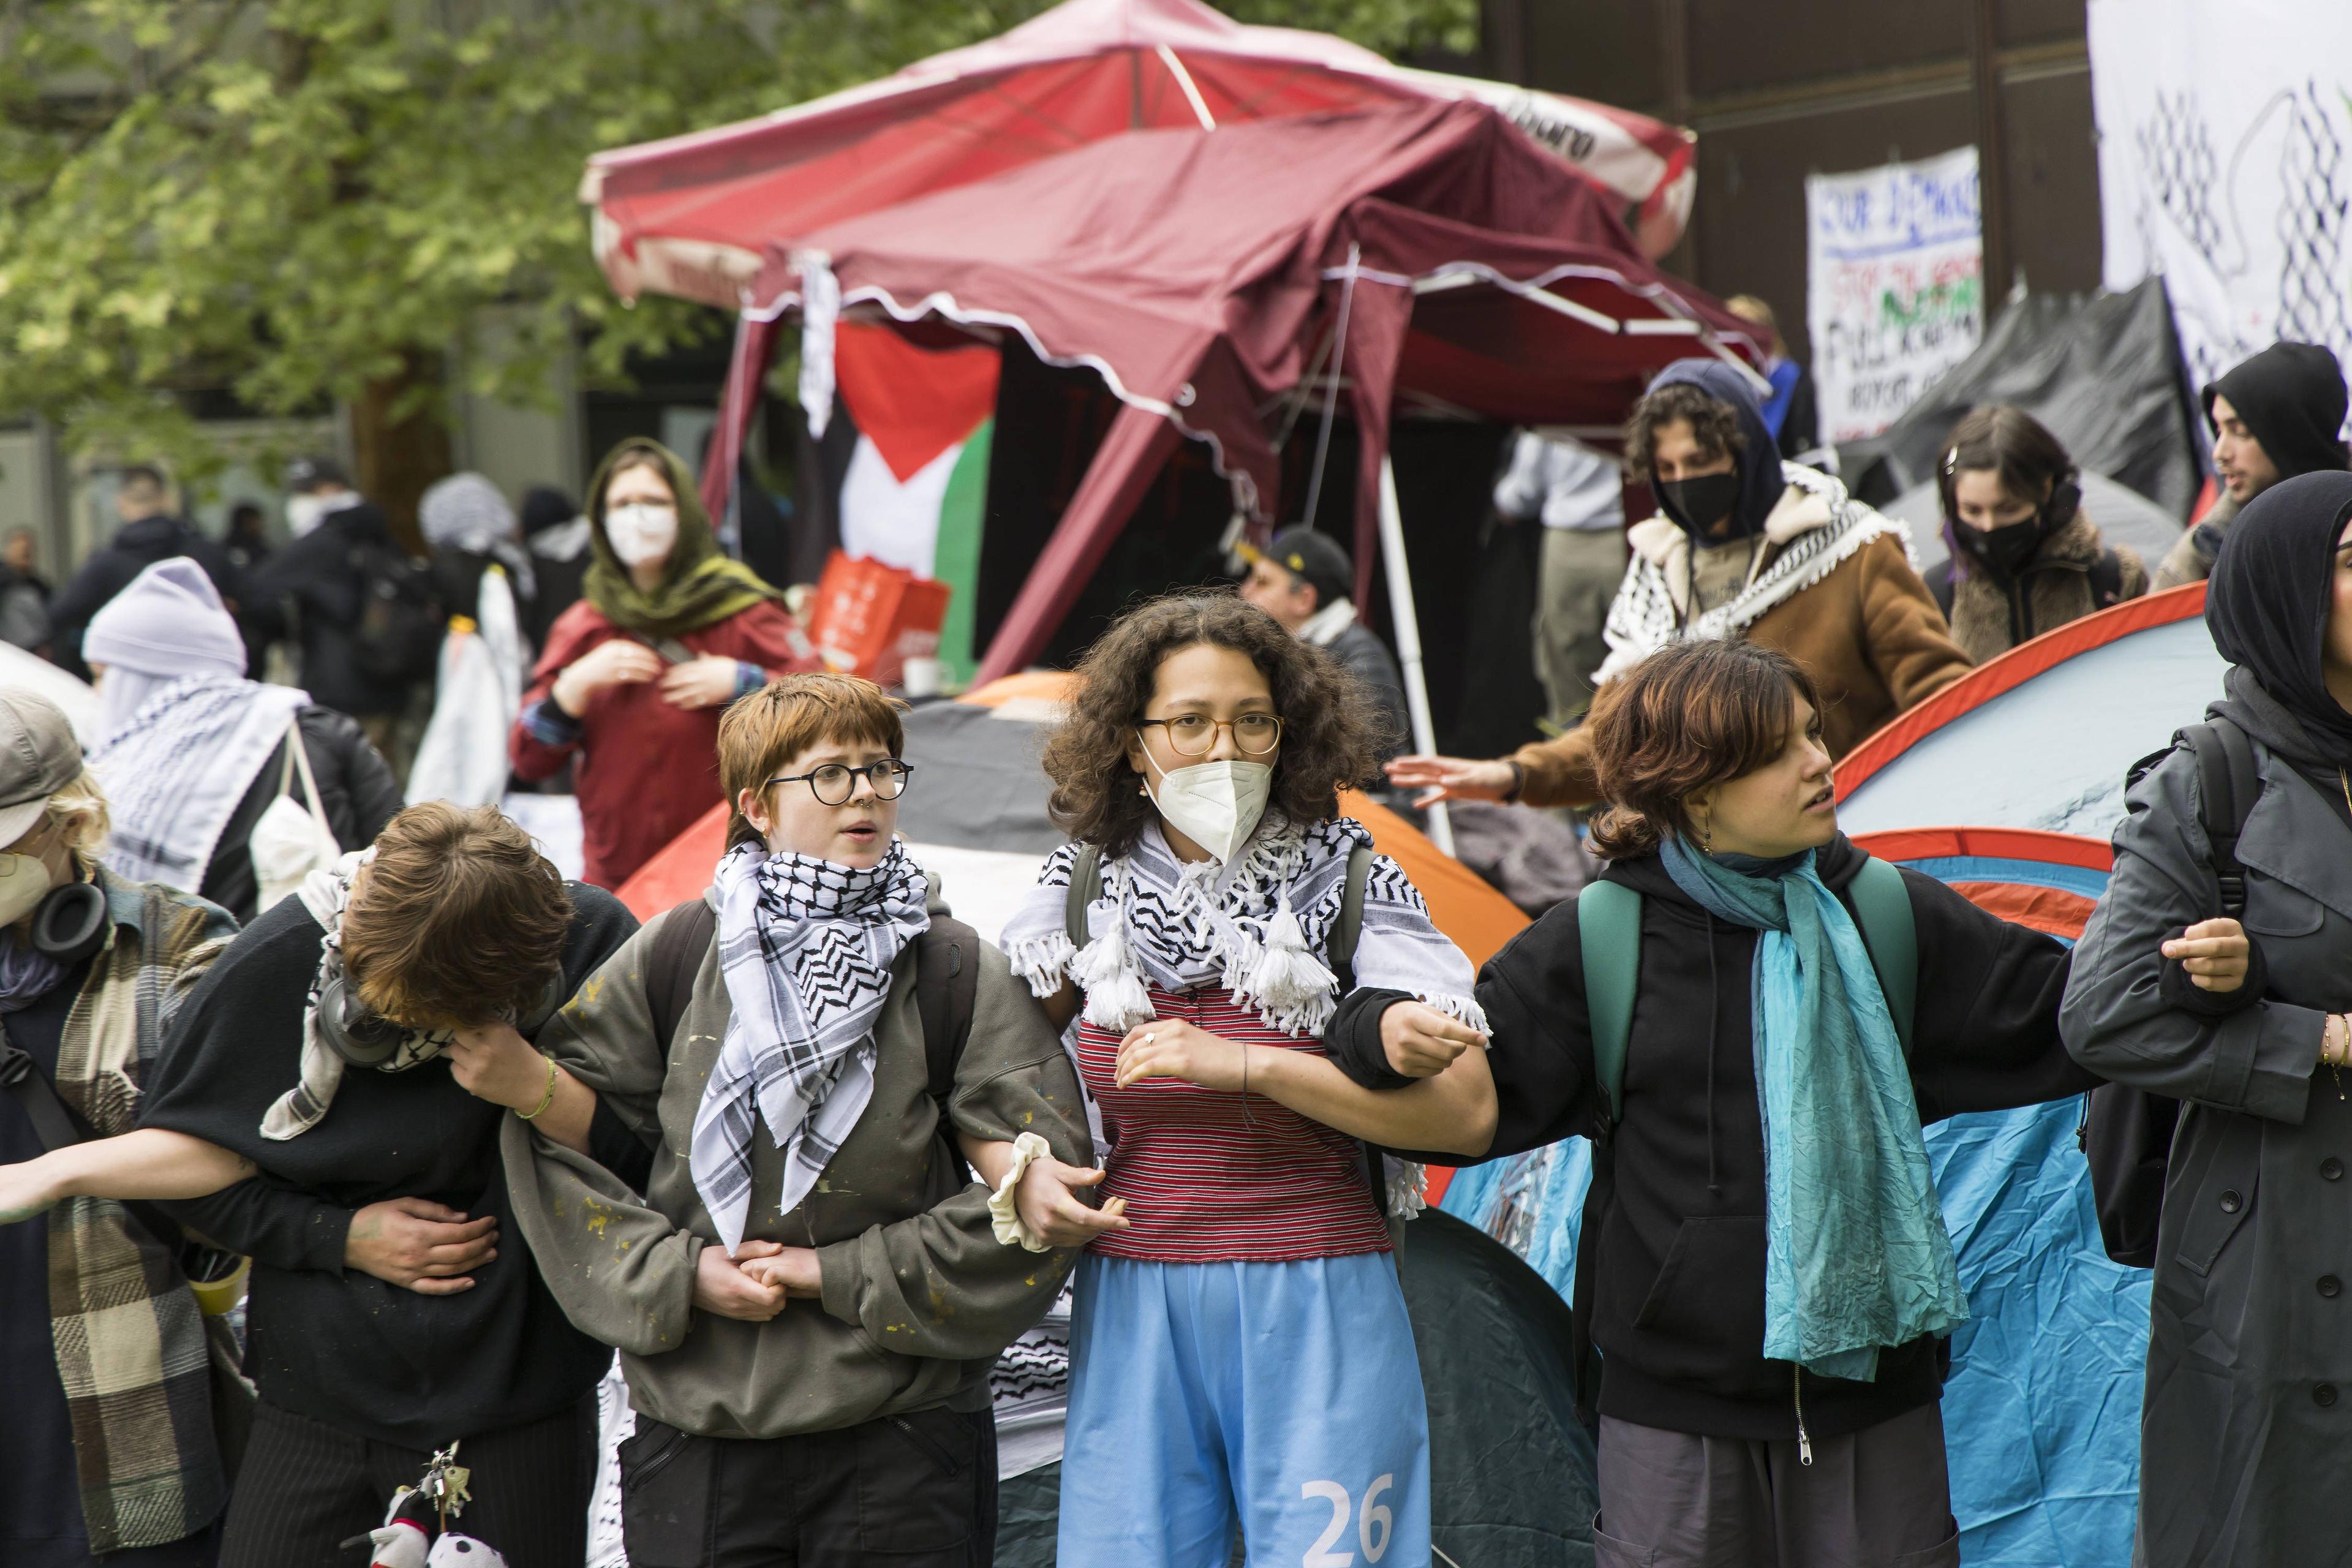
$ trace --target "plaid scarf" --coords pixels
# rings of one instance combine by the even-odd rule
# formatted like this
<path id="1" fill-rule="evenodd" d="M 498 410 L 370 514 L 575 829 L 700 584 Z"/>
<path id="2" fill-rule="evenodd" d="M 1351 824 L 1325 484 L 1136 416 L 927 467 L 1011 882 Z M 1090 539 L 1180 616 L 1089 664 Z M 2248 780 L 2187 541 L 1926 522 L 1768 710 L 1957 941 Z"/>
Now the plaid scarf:
<path id="1" fill-rule="evenodd" d="M 55 1205 L 48 1215 L 48 1296 L 58 1375 L 68 1401 L 84 1521 L 92 1552 L 106 1553 L 175 1542 L 203 1528 L 220 1512 L 227 1493 L 212 1426 L 206 1330 L 174 1255 L 112 1200 L 73 1198 Z M 103 1137 L 128 1131 L 137 1124 L 142 1080 L 158 1053 L 173 1011 L 236 934 L 234 922 L 219 909 L 162 886 L 127 882 L 100 870 L 112 926 L 65 1022 L 54 1082 L 60 1099 Z"/>
<path id="2" fill-rule="evenodd" d="M 730 1254 L 742 1239 L 750 1211 L 755 1121 L 763 1121 L 785 1160 L 780 1212 L 790 1213 L 802 1201 L 858 1121 L 872 1096 L 876 1021 L 891 988 L 893 961 L 929 926 L 927 877 L 896 841 L 877 867 L 859 870 L 801 855 L 771 855 L 757 842 L 739 846 L 722 860 L 716 875 L 719 953 L 732 1013 L 692 1127 L 688 1164 L 697 1189 Z"/>
<path id="3" fill-rule="evenodd" d="M 373 856 L 373 848 L 345 854 L 331 866 L 311 872 L 298 891 L 306 910 L 323 927 L 320 964 L 306 997 L 299 1082 L 269 1106 L 261 1127 L 262 1136 L 276 1141 L 289 1140 L 316 1126 L 326 1116 L 338 1091 L 347 1064 L 324 1040 L 320 1018 L 321 995 L 329 983 L 343 974 L 341 923 L 358 868 Z M 451 1043 L 455 1034 L 446 1031 L 411 1032 L 392 1057 L 375 1067 L 385 1073 L 407 1070 L 436 1057 Z"/>

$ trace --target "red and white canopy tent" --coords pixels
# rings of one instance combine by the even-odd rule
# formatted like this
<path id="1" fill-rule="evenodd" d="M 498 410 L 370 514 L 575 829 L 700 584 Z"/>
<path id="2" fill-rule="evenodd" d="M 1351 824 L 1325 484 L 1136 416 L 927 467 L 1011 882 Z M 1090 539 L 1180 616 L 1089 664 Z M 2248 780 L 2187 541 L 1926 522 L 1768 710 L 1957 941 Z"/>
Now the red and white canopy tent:
<path id="1" fill-rule="evenodd" d="M 1760 360 L 1747 325 L 1649 263 L 1619 216 L 1626 198 L 1557 156 L 1464 83 L 1444 89 L 1334 39 L 1235 26 L 1192 0 L 1076 0 L 1006 37 L 761 124 L 600 156 L 591 169 L 602 256 L 623 290 L 649 286 L 743 306 L 742 327 L 703 485 L 707 503 L 722 507 L 781 321 L 803 319 L 803 402 L 818 424 L 831 410 L 831 328 L 843 313 L 1020 332 L 1042 360 L 1093 367 L 1125 405 L 980 666 L 982 680 L 1019 668 L 1039 651 L 1182 434 L 1210 442 L 1241 510 L 1262 538 L 1279 503 L 1278 466 L 1260 411 L 1286 400 L 1346 387 L 1360 434 L 1356 541 L 1360 600 L 1382 553 L 1419 743 L 1432 742 L 1387 451 L 1391 400 L 1521 423 L 1612 431 L 1649 374 L 1692 353 Z M 1689 138 L 1662 129 L 1640 142 L 1659 158 L 1636 218 L 1682 210 Z M 1051 58 L 1075 98 L 1055 101 L 1061 142 L 1044 136 L 1036 115 L 1052 76 L 1003 75 Z M 1024 81 L 1023 112 L 981 132 L 956 118 Z M 1307 86 L 1345 83 L 1381 107 L 1321 111 Z M 1153 102 L 1188 108 L 1172 129 L 1137 129 Z M 722 216 L 764 201 L 778 211 L 720 234 Z M 1186 50 L 1217 59 L 1213 100 Z M 740 241 L 764 247 L 748 282 Z M 1152 96 L 1151 60 L 1175 96 Z M 816 184 L 821 163 L 842 191 Z"/>
<path id="2" fill-rule="evenodd" d="M 1391 592 L 1402 584 L 1401 536 L 1384 550 L 1381 512 L 1391 403 L 1400 401 L 1528 424 L 1611 429 L 1657 368 L 1692 353 L 1758 356 L 1745 323 L 1643 259 L 1601 196 L 1483 105 L 1424 103 L 1199 130 L 1140 132 L 814 231 L 799 246 L 772 245 L 744 320 L 758 326 L 801 315 L 804 388 L 814 418 L 830 399 L 825 343 L 839 311 L 865 307 L 900 323 L 929 319 L 1019 332 L 1042 360 L 1095 368 L 1125 405 L 982 663 L 982 680 L 1022 668 L 1041 647 L 1181 435 L 1208 442 L 1242 511 L 1266 526 L 1280 496 L 1278 461 L 1260 410 L 1315 385 L 1346 384 L 1360 434 L 1356 542 L 1360 595 L 1376 553 L 1388 554 Z"/>
<path id="3" fill-rule="evenodd" d="M 1323 33 L 1237 24 L 1198 0 L 1071 0 L 993 39 L 915 62 L 891 77 L 747 121 L 596 154 L 589 160 L 582 198 L 594 208 L 595 251 L 615 290 L 626 299 L 649 289 L 734 309 L 772 243 L 794 243 L 816 228 L 1139 129 L 1211 128 L 1257 120 L 1434 100 L 1486 101 L 1606 193 L 1653 259 L 1673 248 L 1687 220 L 1695 183 L 1691 133 L 1615 108 L 1500 83 L 1398 68 L 1373 52 Z"/>

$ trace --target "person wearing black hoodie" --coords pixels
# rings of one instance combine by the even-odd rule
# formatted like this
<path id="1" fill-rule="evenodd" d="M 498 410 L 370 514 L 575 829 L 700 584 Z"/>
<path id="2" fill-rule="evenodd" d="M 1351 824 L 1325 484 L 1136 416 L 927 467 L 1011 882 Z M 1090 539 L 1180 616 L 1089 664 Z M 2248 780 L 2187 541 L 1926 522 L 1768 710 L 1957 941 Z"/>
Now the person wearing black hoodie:
<path id="1" fill-rule="evenodd" d="M 1593 826 L 1606 880 L 1640 895 L 1627 1047 L 1613 1104 L 1599 1075 L 1577 901 L 1558 905 L 1491 960 L 1478 979 L 1500 1111 L 1488 1160 L 1584 1133 L 1595 1141 L 1595 1178 L 1581 1226 L 1575 1309 L 1580 1404 L 1599 1415 L 1599 1562 L 1957 1564 L 1938 1404 L 1951 1328 L 1967 1315 L 1919 1131 L 1926 1121 L 2081 1094 L 2095 1081 L 2065 1056 L 2056 1025 L 2069 954 L 2051 937 L 1996 920 L 1932 877 L 1899 872 L 1916 936 L 1916 1000 L 1906 1037 L 1858 935 L 1854 886 L 1869 858 L 1839 833 L 1812 681 L 1789 657 L 1752 643 L 1675 644 L 1603 687 L 1588 722 L 1610 810 Z M 1360 989 L 1343 1000 L 1324 1039 L 1334 1062 L 1368 1088 L 1408 1081 L 1382 1039 L 1384 1016 L 1402 994 Z M 1868 1319 L 1826 1333 L 1843 1304 L 1874 1303 Z M 1841 1180 L 1842 1150 L 1864 1163 Z M 1803 1137 L 1826 1124 L 1853 1137 Z"/>
<path id="2" fill-rule="evenodd" d="M 405 710 L 415 688 L 432 678 L 447 617 L 436 595 L 430 570 L 398 544 L 386 514 L 351 488 L 339 467 L 324 459 L 303 459 L 289 474 L 289 515 L 299 534 L 256 570 L 247 584 L 246 613 L 265 643 L 292 633 L 300 649 L 300 682 L 315 702 L 362 721 L 380 752 L 394 756 L 393 721 Z"/>
<path id="3" fill-rule="evenodd" d="M 2312 472 L 2341 471 L 2352 467 L 2352 454 L 2339 436 L 2347 412 L 2347 384 L 2336 355 L 2323 345 L 2282 341 L 2251 357 L 2203 389 L 2203 405 L 2213 439 L 2213 459 L 2222 493 L 2207 514 L 2182 536 L 2162 561 L 2152 584 L 2157 591 L 2206 579 L 2210 574 L 2222 541 L 2241 510 L 2255 497 L 2284 479 Z"/>
<path id="4" fill-rule="evenodd" d="M 2170 1146 L 2156 1253 L 2142 1434 L 2137 1563 L 2218 1567 L 2340 1562 L 2352 1533 L 2352 1493 L 2342 1485 L 2342 1440 L 2352 1419 L 2352 1227 L 2347 1227 L 2352 1122 L 2344 1069 L 2352 1062 L 2352 472 L 2290 478 L 2262 492 L 2237 517 L 2212 568 L 2205 619 L 2230 669 L 2209 719 L 2250 741 L 2254 782 L 2235 795 L 2242 919 L 2223 918 L 2197 753 L 2177 747 L 2129 790 L 2110 883 L 2078 946 L 2061 1024 L 2076 1059 L 2116 1082 L 2185 1102 Z"/>
<path id="5" fill-rule="evenodd" d="M 196 560 L 234 614 L 247 592 L 242 574 L 226 552 L 172 513 L 170 490 L 162 472 L 142 463 L 123 470 L 114 502 L 123 525 L 108 544 L 93 553 L 61 588 L 48 606 L 51 658 L 55 663 L 85 680 L 91 675 L 80 654 L 81 638 L 90 618 L 152 563 L 179 555 Z"/>

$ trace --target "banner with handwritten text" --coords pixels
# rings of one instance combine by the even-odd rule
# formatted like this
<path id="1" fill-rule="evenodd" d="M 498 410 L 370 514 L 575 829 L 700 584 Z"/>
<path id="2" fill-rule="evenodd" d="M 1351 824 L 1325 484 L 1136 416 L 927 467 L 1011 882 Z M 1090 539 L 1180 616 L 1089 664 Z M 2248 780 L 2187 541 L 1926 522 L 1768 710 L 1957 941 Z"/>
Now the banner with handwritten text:
<path id="1" fill-rule="evenodd" d="M 1853 174 L 1810 176 L 1806 182 L 1809 246 L 1809 328 L 1823 438 L 1833 443 L 1878 435 L 1948 368 L 1972 353 L 1980 337 L 1984 315 L 1979 163 L 1972 145 L 1924 161 L 1893 163 Z"/>

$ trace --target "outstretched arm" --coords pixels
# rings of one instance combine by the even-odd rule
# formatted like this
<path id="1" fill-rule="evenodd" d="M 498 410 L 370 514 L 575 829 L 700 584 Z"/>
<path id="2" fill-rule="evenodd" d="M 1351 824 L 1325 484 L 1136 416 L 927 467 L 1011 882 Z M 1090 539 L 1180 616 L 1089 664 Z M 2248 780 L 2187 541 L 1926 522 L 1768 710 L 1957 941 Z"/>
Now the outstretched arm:
<path id="1" fill-rule="evenodd" d="M 67 1197 L 163 1200 L 201 1198 L 256 1174 L 256 1167 L 243 1157 L 202 1139 L 158 1128 L 142 1128 L 118 1136 L 68 1145 L 29 1162 L 0 1167 L 0 1225 L 29 1219 Z"/>
<path id="2" fill-rule="evenodd" d="M 1442 1071 L 1403 1089 L 1373 1091 L 1353 1082 L 1325 1057 L 1301 1050 L 1236 1043 L 1182 1022 L 1155 1020 L 1136 1026 L 1120 1045 L 1117 1079 L 1122 1088 L 1150 1078 L 1176 1078 L 1216 1090 L 1260 1093 L 1299 1114 L 1383 1148 L 1433 1150 L 1470 1156 L 1484 1155 L 1495 1134 L 1497 1100 L 1484 1050 L 1464 1050 Z"/>

